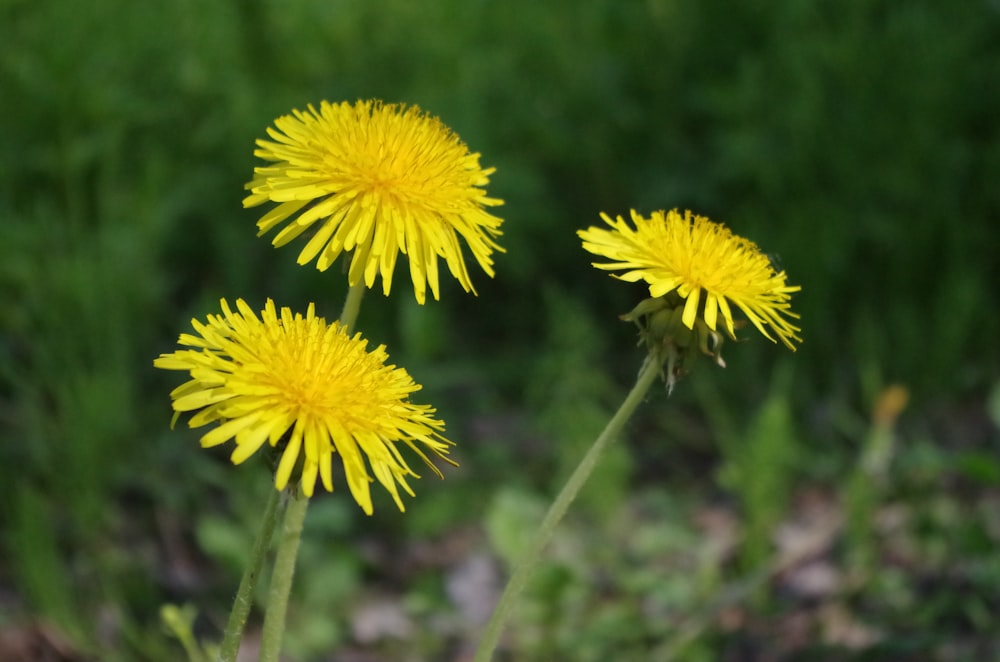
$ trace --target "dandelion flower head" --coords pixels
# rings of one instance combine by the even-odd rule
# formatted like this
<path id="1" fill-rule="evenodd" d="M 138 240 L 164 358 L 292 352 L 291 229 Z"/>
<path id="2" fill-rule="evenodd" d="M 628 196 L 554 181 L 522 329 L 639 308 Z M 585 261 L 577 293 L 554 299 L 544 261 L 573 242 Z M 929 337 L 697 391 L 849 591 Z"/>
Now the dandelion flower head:
<path id="1" fill-rule="evenodd" d="M 647 218 L 632 210 L 631 214 L 632 226 L 620 216 L 614 219 L 603 213 L 602 218 L 611 229 L 593 227 L 578 232 L 585 250 L 612 261 L 592 264 L 599 269 L 622 271 L 617 277 L 629 282 L 646 281 L 651 297 L 656 298 L 674 292 L 683 299 L 682 323 L 689 329 L 693 329 L 698 318 L 715 332 L 720 313 L 729 336 L 736 338 L 732 306 L 737 307 L 764 336 L 775 342 L 775 336 L 794 352 L 800 329 L 790 321 L 799 317 L 790 309 L 790 294 L 802 288 L 787 284 L 785 271 L 777 272 L 769 258 L 752 242 L 734 234 L 723 225 L 687 211 L 682 216 L 676 209 L 668 212 L 656 211 Z"/>
<path id="2" fill-rule="evenodd" d="M 417 301 L 424 304 L 428 285 L 435 299 L 439 298 L 439 256 L 466 292 L 475 292 L 463 255 L 463 242 L 486 274 L 493 277 L 493 251 L 504 251 L 496 242 L 502 221 L 484 209 L 502 204 L 502 200 L 488 197 L 484 188 L 495 168 L 481 168 L 478 153 L 470 153 L 465 144 L 438 119 L 423 113 L 418 107 L 367 101 L 333 104 L 323 101 L 318 110 L 312 105 L 277 119 L 267 130 L 271 140 L 258 140 L 255 155 L 272 163 L 255 169 L 243 207 L 253 207 L 268 202 L 278 203 L 258 220 L 259 237 L 285 222 L 271 243 L 280 248 L 308 230 L 315 229 L 297 257 L 300 265 L 316 260 L 318 270 L 327 270 L 342 253 L 352 253 L 347 279 L 352 286 L 362 282 L 370 289 L 380 275 L 384 294 L 388 296 L 398 253 L 406 254 Z"/>
<path id="3" fill-rule="evenodd" d="M 233 440 L 232 463 L 241 464 L 268 443 L 280 451 L 274 486 L 283 490 L 293 477 L 301 476 L 301 492 L 311 497 L 318 477 L 327 491 L 333 491 L 332 464 L 334 453 L 340 456 L 350 493 L 367 514 L 373 513 L 369 486 L 375 478 L 390 493 L 401 511 L 404 507 L 397 487 L 414 496 L 405 478 L 416 477 L 400 451 L 406 445 L 439 476 L 427 453 L 445 459 L 451 442 L 442 436 L 444 424 L 434 418 L 434 408 L 410 403 L 409 395 L 420 389 L 405 370 L 385 363 L 388 357 L 382 345 L 369 352 L 359 333 L 350 337 L 338 323 L 328 324 L 309 306 L 305 315 L 295 314 L 286 306 L 278 312 L 270 299 L 259 317 L 241 298 L 233 311 L 223 298 L 221 315 L 208 315 L 206 322 L 192 321 L 195 334 L 181 334 L 178 343 L 188 348 L 161 355 L 153 364 L 162 369 L 188 371 L 191 379 L 171 392 L 175 414 L 194 412 L 188 424 L 194 429 L 214 422 L 219 424 L 201 437 L 202 447 L 212 447 Z"/>

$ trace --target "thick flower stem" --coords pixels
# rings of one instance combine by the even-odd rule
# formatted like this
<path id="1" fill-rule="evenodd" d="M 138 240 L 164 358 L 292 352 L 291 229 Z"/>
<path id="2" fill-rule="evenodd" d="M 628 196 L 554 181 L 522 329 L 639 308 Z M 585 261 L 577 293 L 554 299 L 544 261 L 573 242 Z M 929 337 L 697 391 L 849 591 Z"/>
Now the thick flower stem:
<path id="1" fill-rule="evenodd" d="M 474 662 L 489 662 L 497 645 L 504 625 L 515 602 L 536 566 L 541 553 L 551 538 L 558 524 L 590 475 L 604 450 L 621 432 L 625 424 L 642 401 L 652 384 L 660 373 L 662 362 L 650 356 L 646 361 L 634 385 L 619 408 L 574 471 L 552 504 L 524 554 L 517 562 L 495 610 L 487 625 L 474 657 Z"/>
<path id="2" fill-rule="evenodd" d="M 352 333 L 359 314 L 360 306 L 366 287 L 362 282 L 358 284 L 350 287 L 340 316 L 339 323 L 344 326 L 348 334 Z"/>
<path id="3" fill-rule="evenodd" d="M 285 513 L 282 531 L 273 570 L 262 636 L 261 648 L 259 658 L 260 662 L 277 662 L 279 658 L 288 602 L 303 525 L 309 501 L 307 497 L 296 492 L 289 497 Z"/>
<path id="4" fill-rule="evenodd" d="M 249 561 L 241 581 L 227 624 L 217 658 L 217 662 L 234 662 L 237 656 L 243 632 L 253 600 L 253 593 L 263 565 L 277 521 L 281 493 L 272 489 L 265 508 L 260 528 L 252 547 Z"/>
<path id="5" fill-rule="evenodd" d="M 260 662 L 278 662 L 285 625 L 287 606 L 292 584 L 298 551 L 306 513 L 309 503 L 309 498 L 293 489 L 290 495 L 284 518 L 283 527 L 272 574 L 259 658 Z M 363 283 L 350 287 L 339 321 L 348 333 L 352 332 L 358 316 L 365 288 Z"/>

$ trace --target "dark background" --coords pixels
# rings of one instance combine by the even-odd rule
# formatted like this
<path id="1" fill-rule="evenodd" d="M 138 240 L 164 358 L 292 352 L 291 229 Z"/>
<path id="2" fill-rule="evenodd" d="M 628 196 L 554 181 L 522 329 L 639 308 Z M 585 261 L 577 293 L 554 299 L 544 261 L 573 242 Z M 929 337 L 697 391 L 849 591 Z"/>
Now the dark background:
<path id="1" fill-rule="evenodd" d="M 367 294 L 359 328 L 425 386 L 418 401 L 437 405 L 462 465 L 442 482 L 424 477 L 402 515 L 379 493 L 374 517 L 366 519 L 343 488 L 315 502 L 308 520 L 286 647 L 295 660 L 463 659 L 497 583 L 546 503 L 624 395 L 642 359 L 633 328 L 617 319 L 645 294 L 590 267 L 574 231 L 600 222 L 598 215 L 685 207 L 725 223 L 775 257 L 795 285 L 804 341 L 796 354 L 749 331 L 725 348 L 726 370 L 705 363 L 668 398 L 657 388 L 582 494 L 517 615 L 506 644 L 512 659 L 642 659 L 677 652 L 682 659 L 877 659 L 979 659 L 1000 653 L 996 617 L 1000 592 L 1000 309 L 1000 6 L 996 2 L 774 1 L 759 7 L 719 0 L 528 2 L 176 1 L 164 3 L 0 1 L 0 192 L 0 525 L 0 658 L 26 643 L 63 646 L 68 657 L 108 660 L 178 659 L 182 651 L 157 622 L 160 604 L 190 602 L 200 609 L 195 631 L 207 643 L 218 637 L 269 482 L 262 465 L 229 466 L 226 450 L 202 451 L 185 425 L 170 431 L 169 393 L 181 376 L 152 369 L 152 360 L 226 297 L 303 308 L 312 300 L 329 319 L 337 316 L 346 286 L 340 274 L 295 266 L 296 247 L 276 250 L 254 234 L 258 210 L 242 210 L 243 185 L 252 177 L 254 141 L 276 117 L 311 103 L 372 98 L 417 105 L 440 118 L 496 171 L 488 190 L 505 221 L 495 280 L 473 271 L 478 299 L 445 282 L 441 302 L 414 303 L 402 268 L 390 298 Z M 815 555 L 787 567 L 788 538 L 806 526 L 830 533 Z M 884 395 L 907 392 L 908 404 L 899 417 Z"/>

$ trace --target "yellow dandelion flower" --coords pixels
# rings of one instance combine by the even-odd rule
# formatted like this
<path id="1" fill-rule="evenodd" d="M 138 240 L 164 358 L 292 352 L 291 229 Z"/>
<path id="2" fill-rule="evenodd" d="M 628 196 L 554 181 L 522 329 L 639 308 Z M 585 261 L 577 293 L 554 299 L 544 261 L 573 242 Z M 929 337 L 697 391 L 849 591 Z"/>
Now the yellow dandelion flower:
<path id="1" fill-rule="evenodd" d="M 696 320 L 701 319 L 709 329 L 715 332 L 720 311 L 729 336 L 735 338 L 735 326 L 731 304 L 735 305 L 764 336 L 775 342 L 775 336 L 794 352 L 800 329 L 790 321 L 799 317 L 790 309 L 790 294 L 799 291 L 801 287 L 787 285 L 785 271 L 777 272 L 769 259 L 753 242 L 736 235 L 723 225 L 687 211 L 683 216 L 676 210 L 655 212 L 647 219 L 633 210 L 631 214 L 634 229 L 620 216 L 613 220 L 605 213 L 600 215 L 612 230 L 594 227 L 578 232 L 586 251 L 613 261 L 592 265 L 603 270 L 624 270 L 618 277 L 629 282 L 646 281 L 651 297 L 658 298 L 673 292 L 683 299 L 682 323 L 689 329 L 694 329 Z"/>
<path id="2" fill-rule="evenodd" d="M 162 355 L 153 362 L 157 368 L 188 371 L 192 379 L 171 392 L 175 419 L 181 412 L 195 412 L 188 423 L 194 429 L 214 422 L 220 424 L 201 437 L 201 447 L 212 447 L 234 439 L 233 464 L 242 463 L 267 443 L 281 451 L 274 486 L 283 490 L 293 477 L 301 475 L 302 493 L 312 497 L 318 474 L 326 491 L 333 491 L 332 456 L 339 453 L 351 494 L 366 513 L 372 514 L 369 470 L 404 510 L 397 484 L 413 497 L 405 477 L 417 477 L 401 454 L 400 445 L 409 446 L 440 478 L 441 474 L 424 451 L 454 464 L 445 457 L 452 443 L 441 435 L 445 425 L 434 418 L 434 408 L 409 403 L 410 394 L 421 389 L 405 370 L 385 363 L 388 358 L 383 345 L 370 351 L 359 333 L 350 337 L 338 323 L 328 325 L 310 306 L 304 316 L 284 307 L 279 314 L 269 299 L 260 317 L 240 298 L 234 312 L 223 298 L 221 315 L 208 315 L 207 322 L 191 321 L 196 334 L 181 334 L 178 343 L 189 348 Z"/>
<path id="3" fill-rule="evenodd" d="M 416 300 L 424 304 L 428 284 L 435 299 L 439 298 L 438 257 L 442 258 L 465 291 L 475 293 L 463 256 L 462 239 L 482 269 L 493 277 L 492 251 L 504 251 L 495 241 L 502 221 L 483 208 L 503 204 L 502 200 L 487 197 L 484 188 L 495 168 L 481 168 L 478 153 L 470 153 L 464 143 L 436 118 L 422 113 L 418 107 L 367 101 L 333 104 L 323 101 L 318 110 L 313 107 L 278 118 L 267 131 L 272 140 L 258 140 L 255 155 L 273 164 L 254 169 L 255 177 L 245 186 L 251 193 L 242 201 L 245 208 L 269 202 L 279 203 L 258 220 L 259 236 L 288 221 L 272 242 L 275 247 L 285 245 L 315 225 L 316 229 L 297 258 L 300 265 L 315 260 L 318 270 L 327 270 L 342 252 L 353 252 L 347 278 L 352 286 L 362 282 L 370 289 L 380 274 L 384 293 L 388 296 L 398 253 L 407 254 Z"/>

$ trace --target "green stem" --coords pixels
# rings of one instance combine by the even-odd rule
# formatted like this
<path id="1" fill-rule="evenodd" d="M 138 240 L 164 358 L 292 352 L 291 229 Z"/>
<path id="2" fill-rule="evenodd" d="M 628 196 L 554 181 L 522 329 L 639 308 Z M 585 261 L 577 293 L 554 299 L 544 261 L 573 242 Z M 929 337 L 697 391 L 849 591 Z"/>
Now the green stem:
<path id="1" fill-rule="evenodd" d="M 348 334 L 352 333 L 359 314 L 360 306 L 366 287 L 362 282 L 357 285 L 351 286 L 348 292 L 340 317 L 339 322 L 345 329 Z"/>
<path id="2" fill-rule="evenodd" d="M 540 554 L 551 538 L 558 524 L 590 475 L 604 450 L 621 432 L 625 424 L 634 412 L 661 371 L 662 362 L 649 357 L 646 361 L 634 385 L 619 408 L 574 471 L 550 507 L 528 548 L 517 562 L 495 610 L 487 625 L 474 657 L 473 662 L 488 662 L 497 646 L 503 627 L 515 602 L 537 564 Z"/>
<path id="3" fill-rule="evenodd" d="M 254 590 L 262 568 L 278 518 L 278 507 L 281 492 L 271 489 L 265 508 L 260 528 L 252 547 L 249 562 L 240 583 L 227 624 L 217 658 L 217 662 L 232 662 L 236 660 L 243 632 L 253 600 Z"/>
<path id="4" fill-rule="evenodd" d="M 277 662 L 279 658 L 287 607 L 304 520 L 309 502 L 309 498 L 296 492 L 290 495 L 284 518 L 283 526 L 273 570 L 259 656 L 260 662 Z"/>
<path id="5" fill-rule="evenodd" d="M 290 494 L 289 502 L 286 508 L 281 536 L 274 565 L 265 617 L 259 658 L 259 662 L 277 662 L 279 658 L 286 617 L 287 609 L 304 522 L 310 499 L 294 490 L 289 490 Z M 366 288 L 363 283 L 350 287 L 339 320 L 348 334 L 352 333 L 358 317 L 362 298 Z"/>

